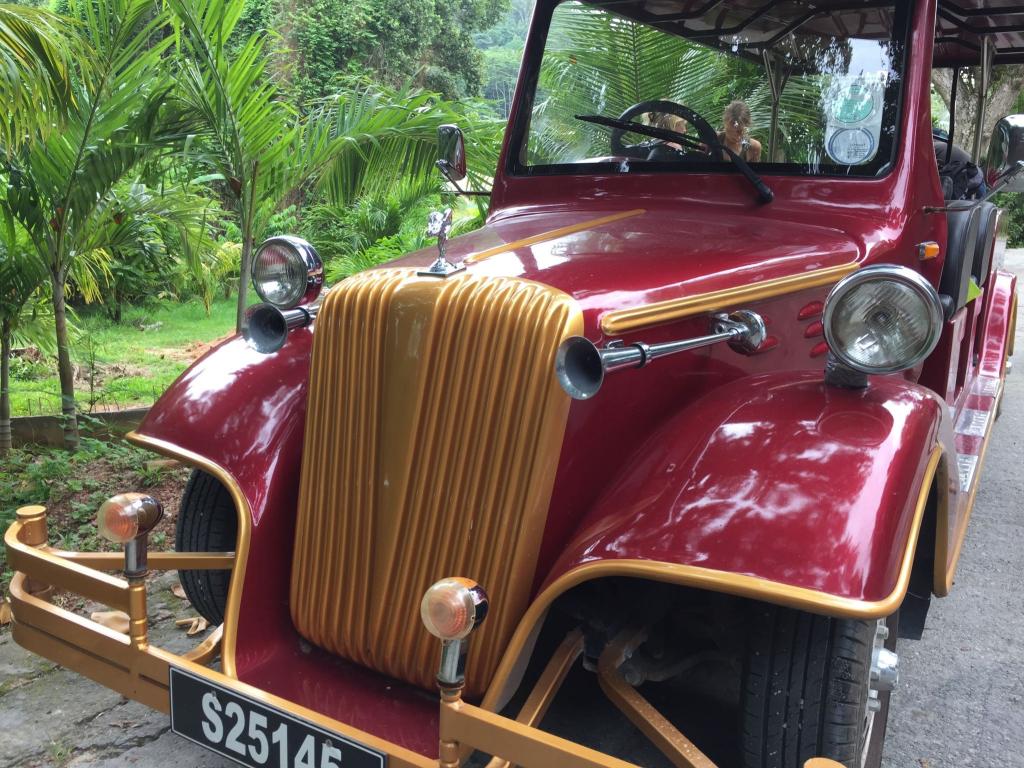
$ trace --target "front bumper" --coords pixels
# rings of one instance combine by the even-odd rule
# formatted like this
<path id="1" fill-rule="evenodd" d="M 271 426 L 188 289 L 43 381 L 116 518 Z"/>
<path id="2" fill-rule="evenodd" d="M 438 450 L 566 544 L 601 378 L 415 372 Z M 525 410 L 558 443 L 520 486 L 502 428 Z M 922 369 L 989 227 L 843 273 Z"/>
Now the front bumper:
<path id="1" fill-rule="evenodd" d="M 48 547 L 45 508 L 34 506 L 22 508 L 4 536 L 7 556 L 14 575 L 10 588 L 14 640 L 23 647 L 161 712 L 170 712 L 169 671 L 172 666 L 181 669 L 385 753 L 392 768 L 455 768 L 474 750 L 495 756 L 487 768 L 508 768 L 510 763 L 528 768 L 637 768 L 632 764 L 535 728 L 582 648 L 582 635 L 571 633 L 553 657 L 515 720 L 466 703 L 458 690 L 441 691 L 437 761 L 207 667 L 218 654 L 223 625 L 188 653 L 177 655 L 151 645 L 148 640 L 145 578 L 119 579 L 103 571 L 119 571 L 124 563 L 120 553 L 73 553 Z M 697 768 L 715 768 L 714 764 L 653 710 L 643 711 L 644 700 L 616 675 L 621 655 L 629 652 L 628 643 L 612 644 L 602 659 L 602 688 L 660 748 L 672 750 L 679 759 L 675 764 Z M 126 613 L 130 621 L 127 635 L 52 604 L 48 599 L 54 590 L 69 592 Z M 149 554 L 149 567 L 158 570 L 231 568 L 233 554 L 167 552 Z M 838 768 L 838 764 L 818 758 L 807 763 L 814 768 Z"/>

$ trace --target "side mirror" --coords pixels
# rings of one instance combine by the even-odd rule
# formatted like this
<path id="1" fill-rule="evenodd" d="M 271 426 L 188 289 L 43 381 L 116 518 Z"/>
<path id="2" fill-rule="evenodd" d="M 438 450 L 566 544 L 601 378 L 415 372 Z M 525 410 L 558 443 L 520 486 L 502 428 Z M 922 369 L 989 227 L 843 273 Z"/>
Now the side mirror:
<path id="1" fill-rule="evenodd" d="M 463 180 L 467 174 L 466 159 L 464 137 L 458 126 L 450 124 L 438 126 L 438 140 L 439 158 L 437 162 L 437 166 L 446 179 L 453 183 Z"/>
<path id="2" fill-rule="evenodd" d="M 1024 174 L 1019 172 L 1019 163 L 1024 160 L 1024 115 L 1017 114 L 1005 117 L 998 121 L 993 131 L 985 164 L 986 183 L 990 189 L 997 187 L 1003 192 L 1024 192 Z"/>

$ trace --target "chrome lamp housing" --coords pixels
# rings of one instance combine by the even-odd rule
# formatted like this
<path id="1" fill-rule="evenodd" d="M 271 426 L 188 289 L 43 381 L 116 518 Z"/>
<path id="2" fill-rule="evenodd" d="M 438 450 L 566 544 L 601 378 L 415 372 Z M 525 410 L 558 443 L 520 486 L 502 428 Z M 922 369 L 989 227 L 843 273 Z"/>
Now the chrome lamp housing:
<path id="1" fill-rule="evenodd" d="M 888 374 L 910 369 L 925 359 L 935 347 L 941 335 L 943 316 L 942 306 L 936 289 L 918 273 L 904 266 L 883 264 L 865 268 L 853 273 L 836 284 L 825 301 L 823 320 L 825 337 L 832 354 L 841 365 L 864 374 Z"/>
<path id="2" fill-rule="evenodd" d="M 272 237 L 264 241 L 254 253 L 252 283 L 259 297 L 266 303 L 283 310 L 310 304 L 318 298 L 322 290 L 324 281 L 324 268 L 322 260 L 313 246 L 301 238 L 286 235 Z"/>

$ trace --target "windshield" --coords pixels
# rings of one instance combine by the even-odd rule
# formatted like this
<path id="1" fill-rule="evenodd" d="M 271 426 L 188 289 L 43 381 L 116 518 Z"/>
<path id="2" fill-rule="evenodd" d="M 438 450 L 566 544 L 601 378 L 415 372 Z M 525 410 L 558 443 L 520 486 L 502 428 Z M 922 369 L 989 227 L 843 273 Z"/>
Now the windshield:
<path id="1" fill-rule="evenodd" d="M 810 4 L 802 1 L 766 3 L 749 0 L 606 0 L 592 3 L 573 0 L 555 6 L 529 112 L 518 132 L 518 150 L 512 154 L 513 174 L 737 171 L 723 147 L 728 147 L 762 174 L 792 173 L 822 175 L 871 176 L 885 174 L 894 158 L 907 11 L 900 7 L 864 2 Z M 618 119 L 657 129 L 645 132 L 614 124 Z"/>

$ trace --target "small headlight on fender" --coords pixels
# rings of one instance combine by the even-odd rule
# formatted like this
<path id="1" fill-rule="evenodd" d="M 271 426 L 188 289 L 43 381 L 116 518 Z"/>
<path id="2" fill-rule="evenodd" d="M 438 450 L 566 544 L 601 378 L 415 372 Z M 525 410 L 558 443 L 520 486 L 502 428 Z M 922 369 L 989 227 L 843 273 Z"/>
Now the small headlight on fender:
<path id="1" fill-rule="evenodd" d="M 281 309 L 287 309 L 311 303 L 319 296 L 323 285 L 323 263 L 315 249 L 305 240 L 290 236 L 276 236 L 264 241 L 254 253 L 252 279 L 255 290 L 262 300 Z"/>
<path id="2" fill-rule="evenodd" d="M 895 265 L 876 265 L 858 271 L 841 280 L 829 294 L 824 306 L 824 331 L 830 350 L 840 362 L 853 369 L 868 374 L 892 373 L 912 368 L 928 356 L 938 342 L 941 332 L 943 313 L 937 292 L 920 274 L 906 267 Z"/>

